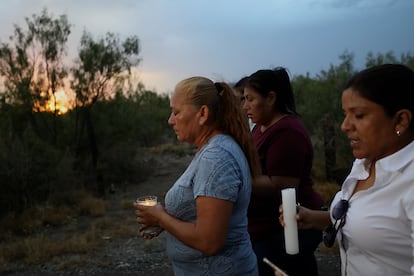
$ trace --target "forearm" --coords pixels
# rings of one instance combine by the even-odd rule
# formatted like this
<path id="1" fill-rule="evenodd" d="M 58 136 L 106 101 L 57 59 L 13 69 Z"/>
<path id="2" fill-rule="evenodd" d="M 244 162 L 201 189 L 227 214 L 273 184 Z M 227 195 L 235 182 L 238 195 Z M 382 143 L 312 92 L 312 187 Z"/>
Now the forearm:
<path id="1" fill-rule="evenodd" d="M 321 230 L 323 230 L 331 223 L 330 218 L 329 211 L 312 210 L 308 210 L 310 216 L 309 221 L 310 219 L 310 228 Z"/>
<path id="2" fill-rule="evenodd" d="M 228 201 L 205 197 L 199 197 L 197 200 L 197 222 L 189 222 L 183 221 L 172 216 L 165 212 L 159 218 L 159 225 L 183 243 L 208 255 L 214 255 L 222 249 L 225 243 L 227 236 L 228 226 L 232 212 L 233 203 Z"/>
<path id="3" fill-rule="evenodd" d="M 196 228 L 196 224 L 191 222 L 186 222 L 176 218 L 172 216 L 165 212 L 160 218 L 159 223 L 160 226 L 183 243 L 193 248 L 198 250 L 203 251 L 203 247 L 200 241 L 202 239 L 197 235 Z"/>

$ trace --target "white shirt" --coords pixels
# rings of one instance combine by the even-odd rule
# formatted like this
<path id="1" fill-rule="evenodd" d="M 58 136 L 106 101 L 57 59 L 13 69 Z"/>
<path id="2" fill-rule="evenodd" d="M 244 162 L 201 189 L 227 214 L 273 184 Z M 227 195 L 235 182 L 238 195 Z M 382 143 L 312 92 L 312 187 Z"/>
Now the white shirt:
<path id="1" fill-rule="evenodd" d="M 253 121 L 249 118 L 248 117 L 248 122 L 250 131 L 252 131 L 254 127 L 256 124 L 252 122 Z"/>
<path id="2" fill-rule="evenodd" d="M 350 200 L 345 224 L 337 237 L 340 245 L 341 265 L 341 274 L 351 276 L 358 275 L 390 275 L 394 276 L 401 275 L 414 275 L 414 142 L 411 143 L 399 151 L 376 162 L 376 176 L 373 186 L 366 190 L 360 191 L 351 196 L 356 184 L 357 180 L 366 179 L 369 174 L 369 166 L 365 166 L 366 159 L 356 159 L 350 173 L 344 182 L 341 190 L 336 195 L 332 203 L 331 208 L 341 199 Z"/>

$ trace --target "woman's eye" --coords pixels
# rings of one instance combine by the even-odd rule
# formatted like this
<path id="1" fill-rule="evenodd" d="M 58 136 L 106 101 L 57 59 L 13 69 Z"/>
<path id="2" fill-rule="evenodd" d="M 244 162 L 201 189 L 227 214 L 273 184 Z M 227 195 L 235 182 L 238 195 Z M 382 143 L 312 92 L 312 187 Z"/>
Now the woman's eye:
<path id="1" fill-rule="evenodd" d="M 357 119 L 361 119 L 365 116 L 362 114 L 356 114 L 355 117 Z"/>

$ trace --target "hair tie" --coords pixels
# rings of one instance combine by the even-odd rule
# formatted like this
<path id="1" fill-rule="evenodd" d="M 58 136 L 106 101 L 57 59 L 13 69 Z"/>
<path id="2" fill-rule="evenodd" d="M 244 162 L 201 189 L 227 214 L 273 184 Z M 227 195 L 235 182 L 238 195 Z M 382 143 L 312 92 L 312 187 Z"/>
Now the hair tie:
<path id="1" fill-rule="evenodd" d="M 222 87 L 221 83 L 217 82 L 214 83 L 216 89 L 219 96 L 223 96 L 222 95 L 224 91 L 223 87 Z"/>

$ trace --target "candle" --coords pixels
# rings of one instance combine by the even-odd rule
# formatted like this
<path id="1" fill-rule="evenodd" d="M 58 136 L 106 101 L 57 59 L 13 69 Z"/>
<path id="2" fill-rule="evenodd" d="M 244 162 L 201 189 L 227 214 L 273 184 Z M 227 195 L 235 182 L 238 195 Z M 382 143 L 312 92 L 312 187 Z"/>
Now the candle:
<path id="1" fill-rule="evenodd" d="M 155 200 L 147 199 L 143 200 L 145 201 L 137 202 L 141 205 L 148 206 L 152 206 L 156 205 L 157 202 Z"/>
<path id="2" fill-rule="evenodd" d="M 297 226 L 297 222 L 295 218 L 296 212 L 296 194 L 294 188 L 288 188 L 281 190 L 282 194 L 283 216 L 285 224 L 284 230 L 286 253 L 291 255 L 300 253 L 299 252 L 298 231 Z"/>
<path id="3" fill-rule="evenodd" d="M 139 198 L 135 201 L 140 205 L 149 206 L 154 206 L 157 204 L 158 200 L 157 196 L 140 196 L 142 197 L 137 197 Z M 158 233 L 160 232 L 160 228 L 156 226 L 150 226 L 143 230 L 143 231 L 145 234 L 154 236 Z"/>
<path id="4" fill-rule="evenodd" d="M 135 201 L 140 205 L 149 206 L 153 206 L 157 204 L 157 197 L 155 196 L 143 196 L 141 197 L 137 197 L 139 198 Z"/>

